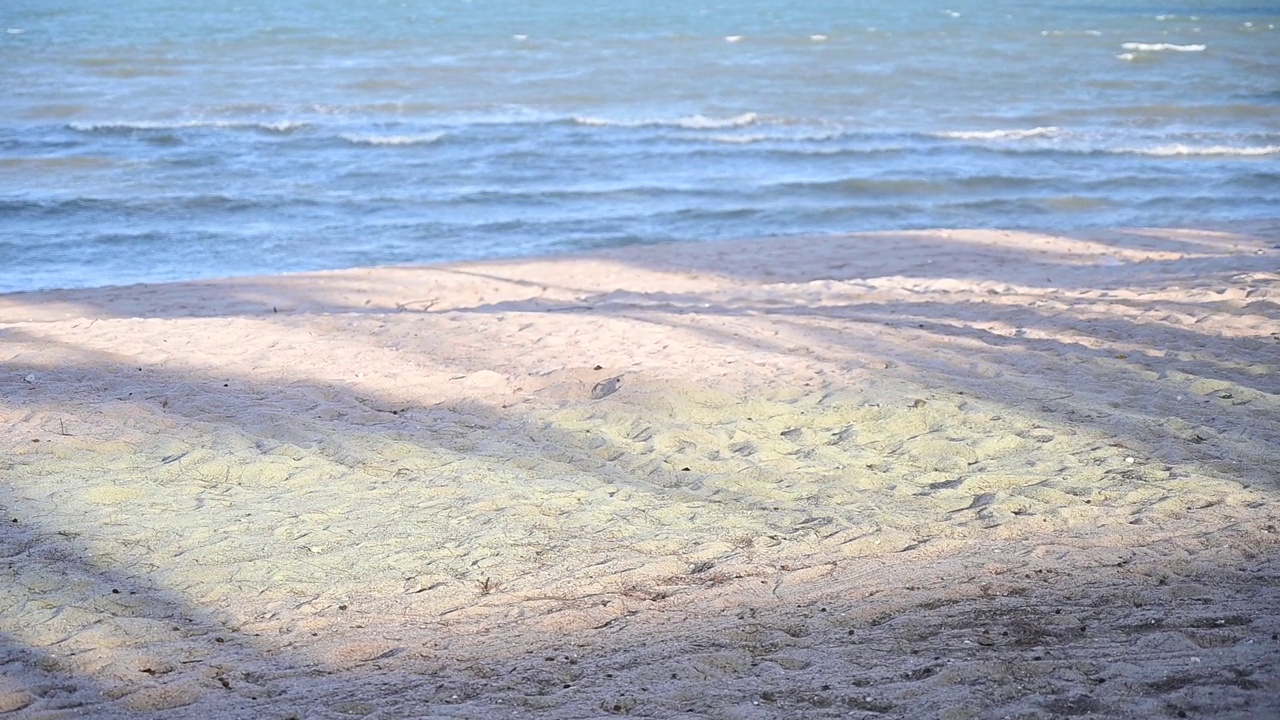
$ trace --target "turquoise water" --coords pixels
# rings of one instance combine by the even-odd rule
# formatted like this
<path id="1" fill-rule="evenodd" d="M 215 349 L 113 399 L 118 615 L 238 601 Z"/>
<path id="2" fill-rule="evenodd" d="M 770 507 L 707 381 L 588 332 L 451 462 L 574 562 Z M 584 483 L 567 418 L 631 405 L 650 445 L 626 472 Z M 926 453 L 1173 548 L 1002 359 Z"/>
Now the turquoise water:
<path id="1" fill-rule="evenodd" d="M 562 252 L 626 244 L 947 226 L 1061 229 L 1103 225 L 1199 225 L 1277 217 L 1280 177 L 1280 10 L 1274 3 L 1085 0 L 1070 4 L 975 0 L 872 2 L 553 1 L 355 2 L 348 0 L 234 2 L 6 0 L 0 17 L 0 291 Z"/>

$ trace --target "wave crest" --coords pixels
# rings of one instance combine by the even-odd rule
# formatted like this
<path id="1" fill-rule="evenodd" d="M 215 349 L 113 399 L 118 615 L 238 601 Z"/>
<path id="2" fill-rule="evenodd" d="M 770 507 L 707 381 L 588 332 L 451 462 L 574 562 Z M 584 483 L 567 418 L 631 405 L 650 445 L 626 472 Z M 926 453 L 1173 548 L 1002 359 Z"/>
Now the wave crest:
<path id="1" fill-rule="evenodd" d="M 742 114 L 725 118 L 708 117 L 701 114 L 674 119 L 620 120 L 593 117 L 575 116 L 573 122 L 580 125 L 598 127 L 623 127 L 628 128 L 651 127 L 673 127 L 697 130 L 724 129 L 743 127 L 755 124 L 760 120 L 756 112 L 748 112 Z"/>
<path id="2" fill-rule="evenodd" d="M 1206 50 L 1207 46 L 1202 44 L 1194 44 L 1182 45 L 1167 43 L 1150 43 L 1129 42 L 1121 44 L 1123 49 L 1136 52 L 1159 52 L 1163 51 L 1182 52 L 1202 52 Z"/>
<path id="3" fill-rule="evenodd" d="M 1061 133 L 1059 128 L 1050 126 L 1027 129 L 996 130 L 988 131 L 954 131 L 934 133 L 930 135 L 937 138 L 959 140 L 1014 140 L 1041 137 L 1052 137 Z"/>
<path id="4" fill-rule="evenodd" d="M 307 127 L 309 123 L 291 121 L 261 122 L 193 120 L 189 121 L 117 121 L 95 122 L 70 122 L 68 128 L 80 132 L 111 132 L 160 131 L 211 128 L 218 129 L 257 130 L 279 133 L 287 133 Z"/>
<path id="5" fill-rule="evenodd" d="M 385 146 L 397 146 L 423 144 L 430 144 L 438 141 L 445 136 L 444 132 L 401 135 L 382 135 L 345 133 L 338 135 L 341 139 L 350 143 L 360 145 Z"/>
<path id="6" fill-rule="evenodd" d="M 1134 154 L 1163 157 L 1182 156 L 1232 156 L 1251 157 L 1273 155 L 1280 154 L 1280 145 L 1235 147 L 1231 146 L 1190 146 L 1182 144 L 1167 145 L 1147 148 L 1121 148 L 1111 152 L 1118 154 Z"/>

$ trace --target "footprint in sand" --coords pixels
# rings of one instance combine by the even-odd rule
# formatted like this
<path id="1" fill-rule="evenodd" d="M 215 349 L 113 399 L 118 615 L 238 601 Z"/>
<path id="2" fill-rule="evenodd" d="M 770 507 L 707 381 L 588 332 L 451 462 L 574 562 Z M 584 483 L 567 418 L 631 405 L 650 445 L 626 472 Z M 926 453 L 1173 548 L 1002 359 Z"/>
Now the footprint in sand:
<path id="1" fill-rule="evenodd" d="M 594 385 L 589 396 L 593 399 L 601 399 L 614 393 L 619 389 L 621 382 L 621 376 L 617 376 L 600 381 Z"/>

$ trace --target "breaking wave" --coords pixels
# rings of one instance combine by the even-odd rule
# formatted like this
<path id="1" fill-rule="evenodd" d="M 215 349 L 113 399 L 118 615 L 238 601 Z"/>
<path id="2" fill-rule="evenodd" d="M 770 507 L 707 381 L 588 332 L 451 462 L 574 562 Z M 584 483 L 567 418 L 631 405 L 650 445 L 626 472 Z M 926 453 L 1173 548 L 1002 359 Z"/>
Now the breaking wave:
<path id="1" fill-rule="evenodd" d="M 1280 154 L 1280 145 L 1242 147 L 1220 146 L 1203 146 L 1199 147 L 1180 144 L 1172 144 L 1148 148 L 1122 148 L 1111 151 L 1116 154 L 1133 154 L 1164 157 L 1179 156 L 1262 156 Z"/>
<path id="2" fill-rule="evenodd" d="M 1123 49 L 1136 52 L 1160 52 L 1164 51 L 1179 52 L 1202 52 L 1206 50 L 1207 46 L 1202 44 L 1194 44 L 1182 45 L 1166 43 L 1150 43 L 1128 42 L 1122 45 Z"/>
<path id="3" fill-rule="evenodd" d="M 671 119 L 619 120 L 603 118 L 575 116 L 572 120 L 578 125 L 601 127 L 672 127 L 697 130 L 723 129 L 745 127 L 757 123 L 760 119 L 754 111 L 724 118 L 717 118 L 697 115 Z"/>
<path id="4" fill-rule="evenodd" d="M 988 131 L 954 131 L 934 133 L 930 135 L 938 138 L 960 140 L 1014 140 L 1041 137 L 1052 137 L 1058 135 L 1061 131 L 1056 127 L 1038 127 L 1030 129 L 996 130 Z"/>
<path id="5" fill-rule="evenodd" d="M 309 127 L 309 123 L 290 121 L 262 122 L 194 120 L 190 121 L 119 121 L 97 122 L 73 122 L 68 125 L 70 129 L 80 132 L 119 132 L 176 130 L 210 128 L 221 129 L 256 130 L 277 133 L 287 133 Z"/>
<path id="6" fill-rule="evenodd" d="M 341 139 L 353 144 L 377 146 L 402 146 L 407 145 L 430 144 L 438 141 L 445 136 L 444 132 L 398 135 L 385 135 L 345 133 L 338 135 Z"/>

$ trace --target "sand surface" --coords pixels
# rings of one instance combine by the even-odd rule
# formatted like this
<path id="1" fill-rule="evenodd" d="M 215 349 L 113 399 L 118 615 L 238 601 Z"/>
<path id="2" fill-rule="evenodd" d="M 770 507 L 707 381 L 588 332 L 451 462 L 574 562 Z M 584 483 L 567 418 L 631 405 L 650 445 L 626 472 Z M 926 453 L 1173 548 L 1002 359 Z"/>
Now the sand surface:
<path id="1" fill-rule="evenodd" d="M 494 717 L 828 718 L 1280 717 L 1280 224 L 1240 230 L 1128 230 L 1065 235 L 988 231 L 937 231 L 625 249 L 581 257 L 345 271 L 275 277 L 0 296 L 0 713 L 15 717 L 313 718 Z"/>

